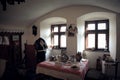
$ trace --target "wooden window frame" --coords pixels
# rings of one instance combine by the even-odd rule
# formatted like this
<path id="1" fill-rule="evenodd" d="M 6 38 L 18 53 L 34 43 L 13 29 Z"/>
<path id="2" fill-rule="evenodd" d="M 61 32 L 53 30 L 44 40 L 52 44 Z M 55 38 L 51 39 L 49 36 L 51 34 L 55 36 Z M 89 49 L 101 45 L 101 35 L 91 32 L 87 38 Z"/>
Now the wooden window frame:
<path id="1" fill-rule="evenodd" d="M 54 38 L 54 35 L 58 35 L 58 46 L 54 46 L 53 44 L 52 48 L 55 49 L 66 49 L 67 45 L 66 47 L 60 47 L 61 41 L 60 42 L 60 37 L 63 35 L 67 35 L 65 34 L 66 32 L 67 31 L 63 32 L 60 32 L 60 28 L 64 26 L 66 26 L 67 29 L 67 25 L 65 24 L 54 24 L 52 25 L 51 26 L 51 35 L 52 33 L 51 38 L 51 43 L 54 44 L 54 40 L 53 42 Z M 53 32 L 53 31 L 56 26 L 58 26 L 58 32 Z"/>
<path id="2" fill-rule="evenodd" d="M 85 21 L 85 50 L 89 50 L 100 51 L 105 51 L 109 52 L 109 20 L 108 19 L 106 20 L 99 20 L 89 21 Z M 99 49 L 98 46 L 98 34 L 99 34 L 102 33 L 106 34 L 106 49 Z M 92 34 L 93 32 L 95 35 L 95 48 L 94 49 L 90 48 L 87 48 L 87 43 L 88 39 L 87 38 L 88 34 Z M 98 30 L 98 24 L 100 23 L 106 23 L 106 29 L 104 30 Z M 95 25 L 95 30 L 87 30 L 87 25 L 91 23 L 94 23 Z"/>

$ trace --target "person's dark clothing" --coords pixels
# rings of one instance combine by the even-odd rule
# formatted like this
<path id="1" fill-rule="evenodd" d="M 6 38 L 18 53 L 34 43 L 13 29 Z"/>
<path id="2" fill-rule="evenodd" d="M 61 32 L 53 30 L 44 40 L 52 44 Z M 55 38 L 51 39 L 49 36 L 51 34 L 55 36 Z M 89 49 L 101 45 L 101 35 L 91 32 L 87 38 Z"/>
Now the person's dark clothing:
<path id="1" fill-rule="evenodd" d="M 46 53 L 45 49 L 47 49 L 47 45 L 44 39 L 40 38 L 36 40 L 34 44 L 35 48 L 37 52 L 36 59 L 37 57 L 37 63 L 44 61 L 45 61 L 46 55 L 45 57 Z"/>

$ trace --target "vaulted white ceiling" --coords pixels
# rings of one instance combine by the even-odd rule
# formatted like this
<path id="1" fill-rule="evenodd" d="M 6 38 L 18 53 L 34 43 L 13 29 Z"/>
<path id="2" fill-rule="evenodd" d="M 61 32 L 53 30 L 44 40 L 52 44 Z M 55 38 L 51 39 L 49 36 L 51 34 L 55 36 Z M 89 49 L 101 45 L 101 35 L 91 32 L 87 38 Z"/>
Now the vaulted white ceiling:
<path id="1" fill-rule="evenodd" d="M 2 6 L 0 3 L 0 25 L 8 25 L 23 26 L 27 26 L 34 22 L 37 19 L 47 13 L 53 10 L 63 7 L 73 5 L 91 5 L 100 7 L 108 9 L 118 13 L 120 13 L 120 0 L 25 0 L 25 3 L 17 4 L 16 2 L 15 5 L 7 5 L 7 10 L 5 11 L 2 10 Z"/>

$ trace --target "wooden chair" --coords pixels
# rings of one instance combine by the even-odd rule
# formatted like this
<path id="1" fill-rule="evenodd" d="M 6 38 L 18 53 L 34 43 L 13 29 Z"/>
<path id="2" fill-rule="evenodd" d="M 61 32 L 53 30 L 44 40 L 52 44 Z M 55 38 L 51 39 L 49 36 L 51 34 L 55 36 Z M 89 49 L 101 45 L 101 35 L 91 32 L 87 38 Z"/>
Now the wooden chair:
<path id="1" fill-rule="evenodd" d="M 3 59 L 0 59 L 0 79 L 1 79 L 4 73 L 6 68 L 6 64 L 7 60 Z"/>
<path id="2" fill-rule="evenodd" d="M 24 57 L 25 63 L 25 71 L 26 69 L 25 73 L 26 71 L 25 76 L 27 79 L 28 80 L 35 80 L 36 72 L 35 73 L 36 69 L 36 61 L 35 50 L 34 45 L 26 44 L 25 45 L 25 59 Z"/>
<path id="3" fill-rule="evenodd" d="M 35 50 L 34 45 L 30 45 L 26 44 L 25 47 L 25 61 L 26 67 L 27 69 L 32 68 L 36 66 L 36 61 Z"/>

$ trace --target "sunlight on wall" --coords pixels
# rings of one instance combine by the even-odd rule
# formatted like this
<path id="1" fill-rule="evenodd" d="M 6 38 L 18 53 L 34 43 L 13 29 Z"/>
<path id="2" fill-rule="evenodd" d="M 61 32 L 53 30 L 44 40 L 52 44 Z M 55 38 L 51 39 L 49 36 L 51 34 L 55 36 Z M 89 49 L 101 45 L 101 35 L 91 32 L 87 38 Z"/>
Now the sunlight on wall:
<path id="1" fill-rule="evenodd" d="M 94 13 L 89 13 L 84 15 L 80 17 L 78 17 L 77 22 L 79 32 L 78 30 L 79 34 L 78 32 L 78 40 L 77 40 L 79 45 L 78 46 L 78 51 L 84 52 L 83 51 L 85 48 L 85 46 L 82 46 L 85 44 L 84 39 L 84 30 L 85 32 L 84 24 L 86 23 L 83 23 L 87 20 L 98 20 L 109 19 L 109 24 L 110 22 L 109 29 L 110 27 L 109 38 L 109 44 L 110 54 L 114 60 L 116 57 L 116 22 L 115 24 L 116 20 L 116 15 L 114 13 L 102 12 L 92 12 Z"/>
<path id="2" fill-rule="evenodd" d="M 48 59 L 48 58 L 51 53 L 52 52 L 54 52 L 54 51 L 51 51 L 50 45 L 51 46 L 52 45 L 51 42 L 51 24 L 63 24 L 67 22 L 65 18 L 57 17 L 50 17 L 52 18 L 48 18 L 44 20 L 40 23 L 40 38 L 41 36 L 44 40 L 45 39 L 46 42 L 48 46 L 47 54 L 46 55 L 46 59 Z M 59 52 L 59 51 L 58 50 L 58 52 Z"/>
<path id="3" fill-rule="evenodd" d="M 51 45 L 51 24 L 61 24 L 66 23 L 66 19 L 59 17 L 50 17 L 52 18 L 48 18 L 44 20 L 40 23 L 40 37 L 44 38 L 49 46 Z"/>

